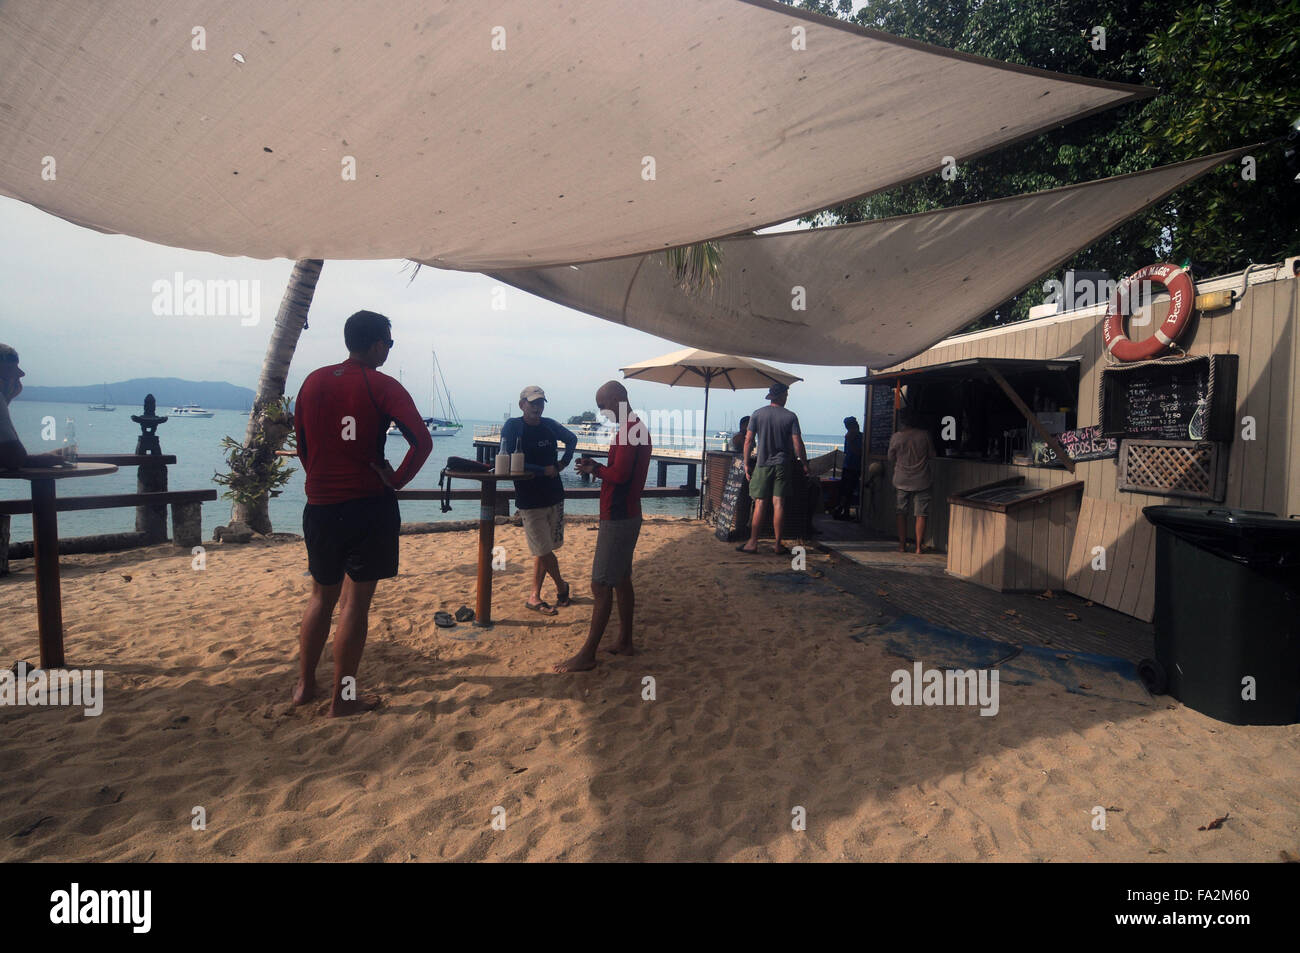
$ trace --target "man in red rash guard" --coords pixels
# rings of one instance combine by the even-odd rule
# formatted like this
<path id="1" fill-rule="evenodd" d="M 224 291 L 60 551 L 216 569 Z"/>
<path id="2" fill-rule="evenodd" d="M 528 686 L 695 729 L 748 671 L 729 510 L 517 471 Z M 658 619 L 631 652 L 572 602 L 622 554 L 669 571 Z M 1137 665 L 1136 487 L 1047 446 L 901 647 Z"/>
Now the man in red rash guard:
<path id="1" fill-rule="evenodd" d="M 397 576 L 400 515 L 395 491 L 412 480 L 432 451 L 433 441 L 410 395 L 399 382 L 377 370 L 386 360 L 393 344 L 389 319 L 375 312 L 359 311 L 345 321 L 344 335 L 349 357 L 340 364 L 318 368 L 305 379 L 293 408 L 298 451 L 306 474 L 306 497 L 302 524 L 314 586 L 300 626 L 300 676 L 292 698 L 298 706 L 316 697 L 315 671 L 328 636 L 334 607 L 347 586 L 334 643 L 334 686 L 329 715 L 335 717 L 371 710 L 379 704 L 378 696 L 359 696 L 356 679 L 367 634 L 369 608 L 378 580 Z M 384 458 L 384 443 L 389 422 L 394 420 L 411 446 L 396 472 Z"/>
<path id="2" fill-rule="evenodd" d="M 600 498 L 600 520 L 592 573 L 593 612 L 588 637 L 578 654 L 553 667 L 559 673 L 591 670 L 595 667 L 597 650 L 611 614 L 613 597 L 617 596 L 620 620 L 619 639 L 611 650 L 617 654 L 633 655 L 633 629 L 634 595 L 631 573 L 634 551 L 642 523 L 640 501 L 652 455 L 651 441 L 645 424 L 629 412 L 627 392 L 621 383 L 610 380 L 597 391 L 596 405 L 609 419 L 620 421 L 620 427 L 610 446 L 607 466 L 585 457 L 576 465 L 579 472 L 597 476 L 602 480 Z"/>

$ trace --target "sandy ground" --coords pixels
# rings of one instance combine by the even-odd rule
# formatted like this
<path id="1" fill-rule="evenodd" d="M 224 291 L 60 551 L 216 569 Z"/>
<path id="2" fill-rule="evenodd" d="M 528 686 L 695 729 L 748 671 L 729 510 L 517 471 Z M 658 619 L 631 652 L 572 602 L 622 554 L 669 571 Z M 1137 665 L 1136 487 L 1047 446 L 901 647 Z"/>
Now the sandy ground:
<path id="1" fill-rule="evenodd" d="M 298 620 L 309 584 L 301 542 L 211 545 L 202 572 L 170 547 L 65 559 L 63 590 L 69 663 L 105 670 L 105 709 L 98 718 L 62 708 L 0 708 L 0 858 L 7 860 L 753 860 L 1272 861 L 1300 851 L 1300 727 L 1232 727 L 1136 688 L 1091 694 L 1043 680 L 1001 685 L 999 714 L 984 718 L 974 708 L 894 706 L 890 673 L 910 666 L 877 643 L 849 638 L 863 627 L 866 604 L 822 574 L 828 558 L 812 552 L 804 574 L 775 557 L 741 557 L 699 523 L 666 520 L 645 525 L 635 569 L 639 655 L 607 657 L 595 672 L 558 677 L 549 666 L 577 650 L 591 609 L 587 580 L 595 535 L 590 524 L 570 523 L 561 561 L 577 604 L 549 619 L 522 610 L 530 572 L 521 528 L 498 527 L 509 565 L 496 575 L 495 629 L 438 630 L 433 613 L 473 602 L 474 533 L 402 537 L 402 576 L 378 587 L 360 687 L 386 698 L 380 711 L 340 721 L 291 704 Z M 34 588 L 30 560 L 0 583 L 4 665 L 35 657 Z M 318 676 L 326 684 L 333 668 L 328 647 Z M 1093 829 L 1096 807 L 1107 808 L 1105 831 Z M 792 829 L 797 807 L 806 813 L 806 831 Z M 195 807 L 202 807 L 207 829 L 195 830 Z M 1221 828 L 1197 830 L 1227 814 Z"/>

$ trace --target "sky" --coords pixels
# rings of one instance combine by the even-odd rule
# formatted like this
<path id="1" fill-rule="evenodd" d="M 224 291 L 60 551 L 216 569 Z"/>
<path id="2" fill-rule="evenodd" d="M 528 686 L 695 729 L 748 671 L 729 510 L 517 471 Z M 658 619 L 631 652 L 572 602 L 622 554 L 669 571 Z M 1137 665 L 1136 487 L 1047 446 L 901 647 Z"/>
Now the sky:
<path id="1" fill-rule="evenodd" d="M 19 350 L 28 385 L 83 385 L 153 376 L 228 382 L 254 389 L 292 261 L 236 258 L 164 246 L 121 235 L 108 235 L 75 225 L 15 200 L 0 198 L 0 341 Z M 412 265 L 400 260 L 326 261 L 288 379 L 287 393 L 294 394 L 310 370 L 345 359 L 342 322 L 357 309 L 377 310 L 392 319 L 395 346 L 383 371 L 401 378 L 422 411 L 429 413 L 431 354 L 434 348 L 461 417 L 499 421 L 507 409 L 517 414 L 519 391 L 530 383 L 543 387 L 549 398 L 548 415 L 561 420 L 595 407 L 594 390 L 624 367 L 686 346 L 551 303 L 478 274 L 422 267 L 412 282 Z M 863 387 L 840 385 L 839 380 L 864 374 L 864 368 L 807 366 L 770 361 L 806 380 L 793 386 L 788 404 L 807 433 L 841 434 L 843 417 L 863 414 Z M 156 315 L 155 281 L 173 283 L 176 272 L 189 279 L 259 282 L 259 323 L 235 315 L 215 317 Z M 628 382 L 632 405 L 649 411 L 702 410 L 703 390 Z M 763 390 L 712 391 L 709 402 L 709 430 L 721 429 L 765 403 Z"/>

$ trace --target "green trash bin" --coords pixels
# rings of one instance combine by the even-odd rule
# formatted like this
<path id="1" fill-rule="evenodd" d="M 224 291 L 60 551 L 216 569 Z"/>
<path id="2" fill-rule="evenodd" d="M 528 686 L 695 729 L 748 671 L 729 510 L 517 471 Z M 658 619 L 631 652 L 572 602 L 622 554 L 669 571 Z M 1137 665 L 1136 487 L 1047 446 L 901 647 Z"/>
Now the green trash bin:
<path id="1" fill-rule="evenodd" d="M 1280 725 L 1300 722 L 1300 520 L 1282 519 L 1271 513 L 1219 508 L 1152 506 L 1142 512 L 1156 528 L 1154 629 L 1156 658 L 1139 664 L 1139 674 L 1152 693 L 1167 693 L 1190 707 L 1217 720 L 1240 725 Z"/>

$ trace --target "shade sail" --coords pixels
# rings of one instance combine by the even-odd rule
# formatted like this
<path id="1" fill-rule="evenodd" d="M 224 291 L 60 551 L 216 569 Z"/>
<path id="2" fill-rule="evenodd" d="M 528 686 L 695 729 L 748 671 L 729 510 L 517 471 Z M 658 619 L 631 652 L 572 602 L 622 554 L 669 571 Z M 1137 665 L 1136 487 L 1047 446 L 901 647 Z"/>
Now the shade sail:
<path id="1" fill-rule="evenodd" d="M 612 258 L 752 230 L 939 170 L 946 155 L 959 162 L 1047 127 L 1150 94 L 1149 90 L 1014 67 L 887 36 L 764 0 L 405 0 L 274 2 L 263 0 L 8 0 L 0 5 L 0 192 L 81 225 L 176 246 L 253 258 L 414 259 L 440 267 L 477 271 Z"/>
<path id="2" fill-rule="evenodd" d="M 558 303 L 689 346 L 807 364 L 889 366 L 915 355 L 984 314 L 1127 219 L 1243 150 L 1236 150 L 1141 172 L 1052 190 L 920 214 L 826 228 L 724 239 L 718 282 L 699 292 L 682 291 L 660 253 L 615 261 L 494 273 L 500 280 Z"/>
<path id="3" fill-rule="evenodd" d="M 707 351 L 691 348 L 687 348 L 621 368 L 625 378 L 677 386 L 724 388 L 729 390 L 765 388 L 775 382 L 789 385 L 803 379 L 753 358 Z"/>

